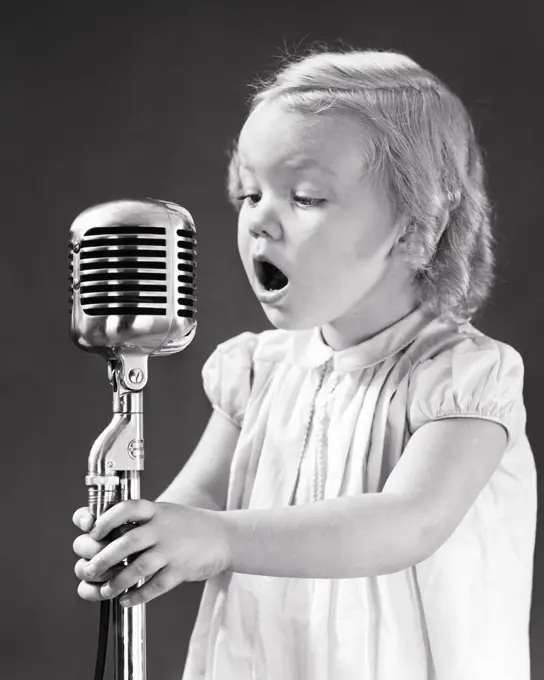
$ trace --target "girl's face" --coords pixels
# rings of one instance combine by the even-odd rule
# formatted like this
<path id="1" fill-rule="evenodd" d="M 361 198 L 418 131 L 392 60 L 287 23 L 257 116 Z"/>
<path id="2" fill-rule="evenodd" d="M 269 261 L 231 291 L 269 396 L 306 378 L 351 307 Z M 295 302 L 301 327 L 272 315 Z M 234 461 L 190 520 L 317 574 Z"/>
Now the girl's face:
<path id="1" fill-rule="evenodd" d="M 262 102 L 249 117 L 241 132 L 238 145 L 241 206 L 238 225 L 238 247 L 247 276 L 271 323 L 279 328 L 298 330 L 320 326 L 324 340 L 335 349 L 344 348 L 385 327 L 411 310 L 415 305 L 408 267 L 395 244 L 407 221 L 396 219 L 393 206 L 383 189 L 364 177 L 367 168 L 364 159 L 365 131 L 362 124 L 348 117 L 328 113 L 316 115 L 287 110 L 277 102 Z M 266 289 L 259 281 L 254 257 L 263 255 L 286 275 L 289 283 L 277 300 L 266 300 Z"/>

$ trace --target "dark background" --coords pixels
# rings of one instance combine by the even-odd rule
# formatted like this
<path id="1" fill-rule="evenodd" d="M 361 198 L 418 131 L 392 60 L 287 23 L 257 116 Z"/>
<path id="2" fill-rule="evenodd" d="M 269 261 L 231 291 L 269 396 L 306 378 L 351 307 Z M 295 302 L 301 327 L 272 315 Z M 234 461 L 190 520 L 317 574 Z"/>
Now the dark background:
<path id="1" fill-rule="evenodd" d="M 57 2 L 53 0 L 35 6 L 23 3 L 2 9 L 0 28 L 2 201 L 0 284 L 2 292 L 2 469 L 0 498 L 2 506 L 0 677 L 12 680 L 92 678 L 99 608 L 77 597 L 72 542 L 78 532 L 71 523 L 73 510 L 86 503 L 85 471 L 90 445 L 111 419 L 111 396 L 105 361 L 77 350 L 68 337 L 66 245 L 69 227 L 77 214 L 90 205 L 114 199 L 151 196 L 176 201 L 193 213 L 199 238 L 199 328 L 193 343 L 182 353 L 152 361 L 145 401 L 146 461 L 142 494 L 151 500 L 161 492 L 191 454 L 211 411 L 201 386 L 200 368 L 216 344 L 239 332 L 271 327 L 248 286 L 236 249 L 236 217 L 225 198 L 224 185 L 228 146 L 244 122 L 249 82 L 273 69 L 282 51 L 322 39 L 339 48 L 339 37 L 354 47 L 402 50 L 443 79 L 458 93 L 472 113 L 486 157 L 497 228 L 498 281 L 492 300 L 474 324 L 486 333 L 514 346 L 525 357 L 528 433 L 540 468 L 543 367 L 541 331 L 544 319 L 541 255 L 544 244 L 540 214 L 542 188 L 543 40 L 537 3 L 470 2 L 466 4 L 409 2 L 346 3 L 256 2 Z M 179 679 L 203 584 L 187 583 L 148 605 L 148 677 L 152 680 Z M 537 540 L 531 634 L 534 679 L 544 678 L 544 601 L 542 544 Z"/>

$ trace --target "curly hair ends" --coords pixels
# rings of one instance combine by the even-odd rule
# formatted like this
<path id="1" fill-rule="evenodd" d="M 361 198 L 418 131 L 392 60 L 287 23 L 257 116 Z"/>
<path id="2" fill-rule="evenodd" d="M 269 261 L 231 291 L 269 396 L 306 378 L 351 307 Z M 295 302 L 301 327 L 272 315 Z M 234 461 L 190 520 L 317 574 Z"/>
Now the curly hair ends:
<path id="1" fill-rule="evenodd" d="M 491 209 L 486 190 L 482 155 L 469 114 L 459 98 L 439 79 L 405 55 L 391 51 L 352 50 L 344 52 L 320 51 L 287 63 L 268 81 L 259 81 L 250 103 L 251 112 L 262 102 L 280 98 L 285 107 L 309 113 L 336 112 L 358 117 L 370 132 L 367 156 L 370 176 L 384 182 L 397 209 L 410 215 L 411 219 L 405 235 L 405 254 L 413 272 L 421 301 L 439 315 L 444 315 L 458 322 L 471 318 L 489 296 L 494 280 L 493 237 L 491 231 Z M 229 168 L 229 193 L 233 197 L 237 180 L 235 152 Z"/>

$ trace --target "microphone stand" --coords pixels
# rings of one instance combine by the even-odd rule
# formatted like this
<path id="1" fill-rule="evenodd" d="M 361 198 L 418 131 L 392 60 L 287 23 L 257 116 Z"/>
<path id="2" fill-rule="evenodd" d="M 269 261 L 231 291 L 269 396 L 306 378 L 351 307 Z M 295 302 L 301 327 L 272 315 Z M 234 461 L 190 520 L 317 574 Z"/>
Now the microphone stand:
<path id="1" fill-rule="evenodd" d="M 89 511 L 97 518 L 115 504 L 122 501 L 140 498 L 140 472 L 144 466 L 143 411 L 143 388 L 147 381 L 147 355 L 135 354 L 123 354 L 115 359 L 108 359 L 108 377 L 113 389 L 113 417 L 111 422 L 99 436 L 93 445 L 88 459 L 88 473 L 85 480 L 88 490 Z M 146 680 L 146 632 L 145 603 L 125 608 L 118 603 L 121 595 L 111 600 L 114 637 L 114 680 Z M 136 525 L 130 523 L 111 533 L 109 537 L 117 537 Z M 145 583 L 145 578 L 137 583 L 137 587 Z M 124 567 L 130 562 L 123 559 Z"/>

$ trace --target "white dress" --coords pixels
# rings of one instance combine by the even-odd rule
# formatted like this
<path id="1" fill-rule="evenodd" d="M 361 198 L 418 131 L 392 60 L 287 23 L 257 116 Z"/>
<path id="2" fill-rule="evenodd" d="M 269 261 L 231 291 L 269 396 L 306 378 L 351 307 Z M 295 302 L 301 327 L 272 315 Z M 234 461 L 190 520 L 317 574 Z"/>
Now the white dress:
<path id="1" fill-rule="evenodd" d="M 530 680 L 529 628 L 537 506 L 536 468 L 525 430 L 526 415 L 522 395 L 524 363 L 514 348 L 483 335 L 468 322 L 460 326 L 435 317 L 419 307 L 390 327 L 356 346 L 335 352 L 323 342 L 319 329 L 300 331 L 268 330 L 258 334 L 245 332 L 219 345 L 202 368 L 204 388 L 213 406 L 242 428 L 230 471 L 227 509 L 285 506 L 341 496 L 381 491 L 412 433 L 427 421 L 451 417 L 477 417 L 501 423 L 508 432 L 508 447 L 498 467 L 452 536 L 427 560 L 394 574 L 348 579 L 306 579 L 259 576 L 225 572 L 207 581 L 190 643 L 183 680 Z"/>

